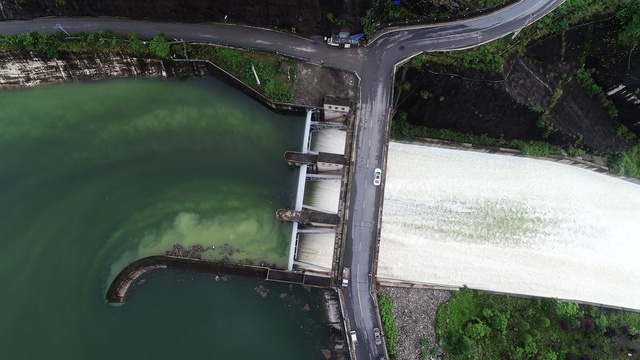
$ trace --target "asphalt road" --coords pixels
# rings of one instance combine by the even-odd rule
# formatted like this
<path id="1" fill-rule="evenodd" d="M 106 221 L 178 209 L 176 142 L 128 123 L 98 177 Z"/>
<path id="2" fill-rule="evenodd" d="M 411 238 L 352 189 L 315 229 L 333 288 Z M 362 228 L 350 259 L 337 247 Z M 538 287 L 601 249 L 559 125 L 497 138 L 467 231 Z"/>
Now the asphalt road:
<path id="1" fill-rule="evenodd" d="M 385 354 L 384 345 L 375 346 L 372 329 L 380 327 L 375 296 L 372 292 L 374 264 L 379 236 L 379 229 L 384 183 L 380 186 L 373 186 L 373 170 L 378 167 L 385 169 L 387 140 L 389 130 L 393 79 L 395 64 L 424 51 L 443 51 L 468 48 L 502 37 L 527 26 L 560 5 L 565 0 L 523 0 L 515 4 L 485 16 L 450 23 L 390 30 L 371 40 L 368 48 L 338 49 L 322 44 L 313 45 L 309 39 L 275 31 L 228 24 L 192 24 L 140 21 L 112 18 L 48 18 L 29 21 L 12 21 L 0 23 L 0 33 L 18 34 L 33 31 L 48 33 L 59 31 L 58 24 L 69 33 L 80 32 L 91 33 L 109 29 L 119 34 L 135 32 L 142 37 L 152 37 L 159 33 L 164 33 L 171 38 L 202 41 L 281 53 L 358 72 L 361 79 L 359 111 L 356 117 L 356 135 L 352 178 L 343 263 L 351 269 L 350 285 L 343 288 L 347 319 L 350 329 L 357 331 L 356 359 L 375 359 Z"/>

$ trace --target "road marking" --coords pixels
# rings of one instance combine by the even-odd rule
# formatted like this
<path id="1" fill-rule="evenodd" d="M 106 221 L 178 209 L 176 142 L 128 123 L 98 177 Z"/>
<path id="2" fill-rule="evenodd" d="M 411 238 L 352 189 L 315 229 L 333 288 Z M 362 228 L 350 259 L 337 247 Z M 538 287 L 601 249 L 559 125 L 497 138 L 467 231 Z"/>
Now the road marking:
<path id="1" fill-rule="evenodd" d="M 359 245 L 359 251 L 361 251 L 362 247 L 362 243 L 360 240 Z"/>
<path id="2" fill-rule="evenodd" d="M 357 282 L 357 275 L 356 278 L 356 282 L 357 292 L 358 302 L 362 318 L 364 318 L 364 316 L 362 308 L 360 293 L 359 288 L 359 282 Z M 359 273 L 359 265 L 361 264 L 358 264 L 356 268 L 357 269 L 357 273 Z"/>
<path id="3" fill-rule="evenodd" d="M 363 201 L 363 205 L 362 208 L 365 209 L 365 207 L 366 201 Z"/>

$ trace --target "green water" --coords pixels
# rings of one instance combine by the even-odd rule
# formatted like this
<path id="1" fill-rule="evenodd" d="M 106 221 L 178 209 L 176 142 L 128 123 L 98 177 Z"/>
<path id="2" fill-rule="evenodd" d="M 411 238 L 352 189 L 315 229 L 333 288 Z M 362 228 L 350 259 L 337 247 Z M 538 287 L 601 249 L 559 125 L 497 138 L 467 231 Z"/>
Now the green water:
<path id="1" fill-rule="evenodd" d="M 0 359 L 85 359 L 144 358 L 167 359 L 192 358 L 239 359 L 256 358 L 297 359 L 318 357 L 322 340 L 319 325 L 322 320 L 318 293 L 278 284 L 263 283 L 271 291 L 264 299 L 253 289 L 264 282 L 254 278 L 215 282 L 211 276 L 168 273 L 149 274 L 123 307 L 104 304 L 105 291 L 112 278 L 131 261 L 170 250 L 176 243 L 185 247 L 198 244 L 208 248 L 202 258 L 273 264 L 284 268 L 287 264 L 291 226 L 274 220 L 275 209 L 293 205 L 297 172 L 288 170 L 281 159 L 284 150 L 301 148 L 304 117 L 275 114 L 223 84 L 209 79 L 193 79 L 186 81 L 132 80 L 48 86 L 39 88 L 0 91 L 0 309 Z"/>

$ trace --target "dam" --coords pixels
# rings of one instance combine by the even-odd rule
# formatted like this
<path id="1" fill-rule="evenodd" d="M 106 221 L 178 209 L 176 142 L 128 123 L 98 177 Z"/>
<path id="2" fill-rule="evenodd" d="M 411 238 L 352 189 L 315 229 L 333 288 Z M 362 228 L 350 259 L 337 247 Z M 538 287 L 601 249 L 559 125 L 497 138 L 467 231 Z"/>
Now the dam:
<path id="1" fill-rule="evenodd" d="M 640 229 L 640 185 L 574 166 L 545 160 L 390 142 L 387 164 L 377 279 L 388 284 L 411 284 L 455 288 L 466 285 L 472 288 L 503 293 L 557 298 L 610 307 L 640 309 L 640 290 L 630 285 L 640 282 L 640 267 L 635 260 L 640 244 L 636 239 Z M 324 273 L 331 269 L 336 247 L 335 230 L 304 231 L 296 228 L 292 235 L 291 269 Z M 300 208 L 335 214 L 339 207 L 340 178 L 317 179 L 300 173 L 307 178 L 297 192 L 303 200 Z M 333 129 L 311 133 L 308 147 L 313 154 L 322 151 L 337 152 L 346 145 L 343 132 Z"/>
<path id="2" fill-rule="evenodd" d="M 459 287 L 463 285 L 483 290 L 557 298 L 624 308 L 640 309 L 640 265 L 636 259 L 640 249 L 640 186 L 629 182 L 575 167 L 543 160 L 456 150 L 391 142 L 386 175 L 378 274 L 378 279 L 401 279 L 408 282 Z"/>

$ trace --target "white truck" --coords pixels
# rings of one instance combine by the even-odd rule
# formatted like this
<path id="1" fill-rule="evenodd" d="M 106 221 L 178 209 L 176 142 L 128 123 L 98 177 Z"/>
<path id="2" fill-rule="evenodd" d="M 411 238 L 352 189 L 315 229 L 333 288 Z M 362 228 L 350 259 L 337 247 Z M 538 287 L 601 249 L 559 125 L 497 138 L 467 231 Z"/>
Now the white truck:
<path id="1" fill-rule="evenodd" d="M 348 286 L 349 282 L 350 270 L 348 267 L 344 267 L 343 269 L 342 280 L 342 286 Z"/>
<path id="2" fill-rule="evenodd" d="M 351 340 L 353 344 L 353 345 L 357 345 L 358 342 L 356 332 L 357 331 L 353 330 L 349 332 L 351 333 L 350 334 Z"/>

